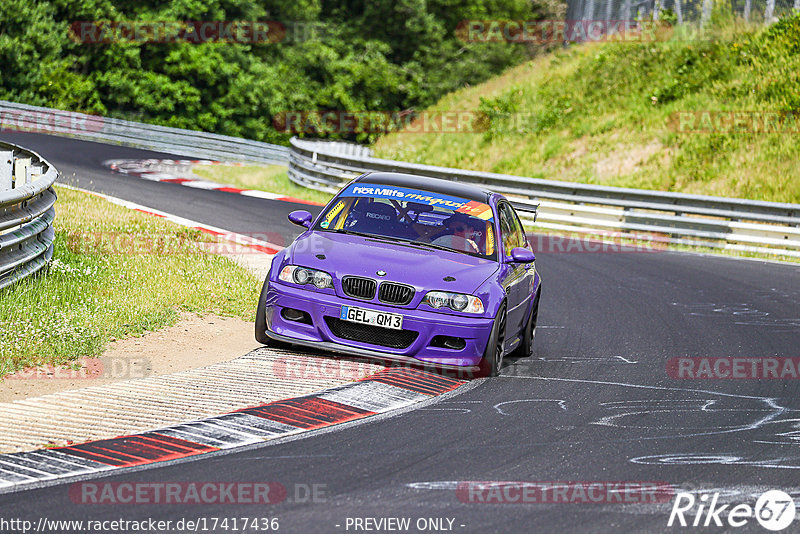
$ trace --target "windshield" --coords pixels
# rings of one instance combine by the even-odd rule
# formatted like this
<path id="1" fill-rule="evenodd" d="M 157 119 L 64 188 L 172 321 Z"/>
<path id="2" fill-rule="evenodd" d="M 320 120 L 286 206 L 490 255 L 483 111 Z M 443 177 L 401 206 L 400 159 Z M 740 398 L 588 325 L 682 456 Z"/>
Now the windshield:
<path id="1" fill-rule="evenodd" d="M 490 259 L 496 259 L 493 212 L 488 204 L 427 191 L 364 183 L 354 183 L 347 187 L 318 219 L 315 229 L 321 231 L 351 233 L 411 242 L 434 248 L 440 248 Z"/>

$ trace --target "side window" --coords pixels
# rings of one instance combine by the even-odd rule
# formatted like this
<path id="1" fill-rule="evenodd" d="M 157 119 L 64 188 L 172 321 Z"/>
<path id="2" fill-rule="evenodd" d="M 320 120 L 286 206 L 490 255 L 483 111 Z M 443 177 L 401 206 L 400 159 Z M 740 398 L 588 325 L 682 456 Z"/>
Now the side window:
<path id="1" fill-rule="evenodd" d="M 528 248 L 528 243 L 527 238 L 525 234 L 524 228 L 517 214 L 510 205 L 508 208 L 513 216 L 513 219 L 515 228 L 515 232 L 517 236 L 518 247 Z"/>
<path id="2" fill-rule="evenodd" d="M 527 247 L 527 240 L 524 233 L 524 229 L 518 217 L 509 204 L 503 203 L 500 207 L 500 222 L 503 244 L 504 242 L 504 251 L 507 256 L 514 247 Z"/>
<path id="3" fill-rule="evenodd" d="M 504 254 L 508 255 L 513 248 L 517 246 L 516 242 L 515 229 L 513 214 L 509 212 L 507 204 L 501 204 L 499 212 L 499 217 L 501 237 L 504 247 Z"/>

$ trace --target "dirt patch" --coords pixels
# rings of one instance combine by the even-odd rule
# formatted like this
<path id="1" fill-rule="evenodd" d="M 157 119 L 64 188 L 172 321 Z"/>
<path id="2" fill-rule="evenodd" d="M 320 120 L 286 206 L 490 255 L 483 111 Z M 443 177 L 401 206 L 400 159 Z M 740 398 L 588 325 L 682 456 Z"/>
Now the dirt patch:
<path id="1" fill-rule="evenodd" d="M 564 159 L 569 162 L 573 162 L 581 158 L 586 155 L 589 151 L 588 142 L 585 138 L 580 138 L 572 143 L 573 151 L 567 155 L 566 155 Z"/>
<path id="2" fill-rule="evenodd" d="M 628 175 L 632 173 L 649 160 L 654 155 L 664 150 L 663 146 L 658 140 L 654 140 L 646 145 L 630 146 L 618 145 L 612 149 L 609 156 L 598 160 L 595 165 L 596 176 L 601 179 Z"/>
<path id="3" fill-rule="evenodd" d="M 60 368 L 45 368 L 27 369 L 6 377 L 0 388 L 0 402 L 9 402 L 56 392 L 112 383 L 124 380 L 169 374 L 234 359 L 243 355 L 260 346 L 254 339 L 253 324 L 237 318 L 225 318 L 211 315 L 202 317 L 191 314 L 184 314 L 176 325 L 136 338 L 130 338 L 112 342 L 101 357 L 80 360 L 76 369 Z"/>

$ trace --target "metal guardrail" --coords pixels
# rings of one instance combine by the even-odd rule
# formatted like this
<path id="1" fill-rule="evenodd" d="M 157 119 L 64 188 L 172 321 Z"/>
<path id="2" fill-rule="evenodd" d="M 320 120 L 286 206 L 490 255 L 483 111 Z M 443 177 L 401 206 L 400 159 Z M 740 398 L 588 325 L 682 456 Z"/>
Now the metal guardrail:
<path id="1" fill-rule="evenodd" d="M 800 205 L 593 185 L 423 165 L 342 153 L 338 146 L 327 143 L 292 138 L 289 159 L 289 178 L 299 185 L 334 193 L 350 179 L 366 172 L 400 172 L 480 185 L 506 195 L 515 203 L 528 206 L 539 204 L 537 227 L 554 230 L 589 233 L 612 232 L 620 236 L 635 239 L 800 257 Z"/>
<path id="2" fill-rule="evenodd" d="M 567 21 L 618 21 L 645 20 L 649 18 L 656 20 L 663 19 L 666 11 L 670 11 L 678 24 L 693 22 L 704 24 L 710 19 L 714 5 L 713 0 L 567 0 Z M 791 16 L 793 10 L 800 9 L 800 0 L 743 0 L 724 5 L 734 15 L 742 18 L 746 21 L 771 24 L 780 16 Z"/>
<path id="3" fill-rule="evenodd" d="M 0 288 L 6 287 L 39 270 L 52 258 L 55 234 L 52 225 L 55 215 L 54 205 L 57 197 L 52 187 L 58 176 L 57 170 L 37 154 L 16 145 L 0 142 Z"/>
<path id="4" fill-rule="evenodd" d="M 268 164 L 286 164 L 288 159 L 288 147 L 198 131 L 174 128 L 21 104 L 0 100 L 0 126 L 11 130 L 30 131 L 74 137 L 102 142 L 125 145 L 201 159 L 263 163 Z"/>

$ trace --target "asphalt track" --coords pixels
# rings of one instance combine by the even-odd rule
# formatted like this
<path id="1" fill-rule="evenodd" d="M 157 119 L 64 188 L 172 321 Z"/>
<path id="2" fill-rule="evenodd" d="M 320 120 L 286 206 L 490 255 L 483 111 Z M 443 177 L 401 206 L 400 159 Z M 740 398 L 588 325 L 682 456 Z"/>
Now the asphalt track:
<path id="1" fill-rule="evenodd" d="M 667 360 L 674 357 L 799 357 L 800 348 L 800 266 L 668 252 L 539 253 L 537 258 L 544 285 L 535 358 L 507 361 L 502 377 L 478 382 L 421 409 L 241 452 L 103 478 L 101 482 L 137 482 L 206 481 L 279 482 L 289 489 L 289 499 L 277 505 L 78 505 L 70 499 L 67 484 L 0 496 L 0 515 L 5 518 L 83 520 L 278 517 L 282 532 L 357 532 L 347 518 L 411 518 L 412 533 L 419 518 L 451 518 L 453 532 L 666 532 L 672 502 L 654 504 L 590 503 L 464 503 L 455 487 L 463 481 L 663 481 L 677 490 L 720 495 L 720 502 L 754 504 L 757 496 L 768 489 L 786 490 L 800 505 L 800 389 L 798 380 L 681 380 L 668 377 Z M 38 135 L 3 133 L 0 138 L 34 149 L 57 166 L 69 180 L 74 171 L 78 185 L 234 231 L 293 233 L 285 217 L 292 204 L 199 190 L 109 173 L 99 163 L 109 158 L 160 157 L 164 154 Z M 311 502 L 294 496 L 294 492 L 314 484 L 325 493 Z M 724 531 L 766 532 L 752 517 L 744 527 Z M 797 531 L 797 521 L 786 531 Z"/>

